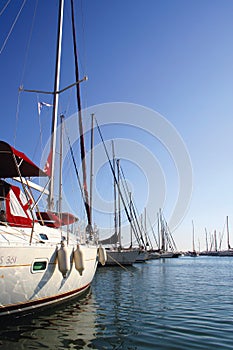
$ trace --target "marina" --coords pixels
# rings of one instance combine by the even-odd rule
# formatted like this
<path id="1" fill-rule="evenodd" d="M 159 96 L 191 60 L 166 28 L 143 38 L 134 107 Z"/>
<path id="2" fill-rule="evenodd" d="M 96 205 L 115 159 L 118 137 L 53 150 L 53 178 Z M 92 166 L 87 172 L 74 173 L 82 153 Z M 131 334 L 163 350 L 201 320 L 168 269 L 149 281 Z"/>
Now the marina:
<path id="1" fill-rule="evenodd" d="M 2 324 L 0 332 L 0 347 L 5 350 L 16 349 L 39 349 L 43 348 L 56 349 L 128 349 L 147 350 L 156 348 L 163 350 L 183 350 L 190 349 L 211 350 L 216 349 L 225 350 L 232 349 L 233 303 L 232 281 L 233 259 L 228 257 L 181 257 L 177 259 L 164 259 L 152 260 L 144 264 L 135 264 L 127 269 L 119 267 L 98 268 L 91 289 L 79 300 L 74 300 L 60 307 L 30 316 L 17 319 Z"/>
<path id="2" fill-rule="evenodd" d="M 233 2 L 226 0 L 160 0 L 136 1 L 49 0 L 2 0 L 0 7 L 0 91 L 1 95 L 0 176 L 0 350 L 48 349 L 143 350 L 233 350 L 233 164 L 231 160 L 233 120 L 233 44 Z"/>
<path id="3" fill-rule="evenodd" d="M 35 309 L 58 304 L 65 300 L 80 295 L 89 288 L 95 274 L 98 261 L 105 263 L 98 255 L 103 248 L 99 246 L 95 236 L 91 218 L 91 206 L 87 187 L 85 151 L 81 106 L 78 67 L 73 1 L 71 5 L 74 53 L 75 83 L 71 85 L 76 87 L 80 143 L 80 156 L 82 163 L 83 182 L 81 191 L 83 196 L 83 202 L 86 212 L 86 224 L 82 234 L 78 234 L 78 230 L 75 224 L 79 220 L 76 214 L 64 211 L 62 187 L 63 137 L 63 122 L 64 116 L 60 115 L 60 129 L 59 148 L 56 142 L 58 131 L 58 107 L 60 92 L 60 77 L 63 25 L 64 1 L 60 0 L 57 18 L 57 37 L 54 88 L 53 92 L 46 92 L 53 97 L 52 111 L 51 134 L 49 141 L 49 151 L 47 160 L 42 170 L 23 153 L 4 141 L 0 141 L 0 206 L 1 210 L 0 233 L 0 267 L 1 271 L 0 288 L 1 292 L 0 301 L 0 316 L 16 315 L 30 312 Z M 31 182 L 32 177 L 35 180 L 42 177 L 48 178 L 44 186 Z M 47 194 L 45 207 L 41 207 L 43 194 Z M 21 85 L 18 93 L 33 91 L 24 89 Z M 56 163 L 58 151 L 60 162 Z M 70 151 L 73 156 L 73 149 L 70 144 Z M 65 91 L 71 87 L 64 87 Z M 37 90 L 32 92 L 43 93 Z M 41 194 L 35 193 L 35 189 Z M 15 182 L 19 183 L 16 187 Z"/>

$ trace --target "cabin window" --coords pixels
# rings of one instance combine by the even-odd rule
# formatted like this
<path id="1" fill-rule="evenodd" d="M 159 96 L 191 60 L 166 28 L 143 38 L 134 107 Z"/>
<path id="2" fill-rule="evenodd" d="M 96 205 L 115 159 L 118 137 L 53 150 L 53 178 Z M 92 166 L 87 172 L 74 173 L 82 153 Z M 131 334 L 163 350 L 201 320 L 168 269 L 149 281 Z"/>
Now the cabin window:
<path id="1" fill-rule="evenodd" d="M 4 197 L 0 197 L 0 210 L 2 210 L 6 211 L 5 198 Z"/>
<path id="2" fill-rule="evenodd" d="M 35 273 L 45 271 L 47 267 L 48 263 L 48 261 L 46 260 L 36 260 L 38 261 L 34 261 L 32 265 L 32 273 Z"/>
<path id="3" fill-rule="evenodd" d="M 39 235 L 42 240 L 48 240 L 48 236 L 46 234 L 40 233 Z"/>

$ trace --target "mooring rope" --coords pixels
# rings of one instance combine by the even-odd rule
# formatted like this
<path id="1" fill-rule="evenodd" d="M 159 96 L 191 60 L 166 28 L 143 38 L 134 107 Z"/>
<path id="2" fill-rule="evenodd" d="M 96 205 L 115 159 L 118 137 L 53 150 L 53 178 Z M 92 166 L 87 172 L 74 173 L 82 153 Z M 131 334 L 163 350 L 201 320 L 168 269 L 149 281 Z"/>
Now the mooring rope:
<path id="1" fill-rule="evenodd" d="M 113 261 L 122 268 L 126 270 L 128 273 L 129 271 L 126 267 L 121 264 L 116 260 L 109 254 L 107 252 L 107 256 L 111 258 L 109 259 L 113 259 L 111 260 Z"/>

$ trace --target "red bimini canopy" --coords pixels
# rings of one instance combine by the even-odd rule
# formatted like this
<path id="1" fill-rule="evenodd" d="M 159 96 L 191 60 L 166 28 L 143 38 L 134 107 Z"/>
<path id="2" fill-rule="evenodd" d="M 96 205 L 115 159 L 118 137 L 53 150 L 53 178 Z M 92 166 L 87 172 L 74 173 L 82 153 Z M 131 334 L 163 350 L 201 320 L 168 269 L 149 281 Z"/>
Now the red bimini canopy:
<path id="1" fill-rule="evenodd" d="M 48 212 L 39 212 L 41 213 L 36 212 L 37 217 L 38 221 L 38 222 L 42 224 L 41 217 L 42 219 L 44 224 L 49 227 L 55 227 L 57 228 L 61 226 L 61 221 L 58 216 L 54 213 L 50 211 L 46 211 Z"/>
<path id="2" fill-rule="evenodd" d="M 72 214 L 70 213 L 61 213 L 62 226 L 63 225 L 68 225 L 73 224 L 73 223 L 78 221 L 78 218 Z"/>
<path id="3" fill-rule="evenodd" d="M 50 211 L 46 211 L 48 212 L 39 212 L 41 213 L 36 212 L 37 217 L 38 221 L 42 224 L 41 218 L 46 226 L 51 227 L 55 227 L 57 228 L 63 226 L 72 224 L 77 221 L 79 219 L 72 214 L 70 213 L 62 213 L 59 215 L 58 213 L 54 213 Z"/>
<path id="4" fill-rule="evenodd" d="M 0 178 L 9 178 L 18 177 L 20 171 L 20 175 L 24 177 L 29 177 L 48 176 L 38 167 L 23 153 L 15 149 L 7 143 L 3 141 L 0 141 Z"/>

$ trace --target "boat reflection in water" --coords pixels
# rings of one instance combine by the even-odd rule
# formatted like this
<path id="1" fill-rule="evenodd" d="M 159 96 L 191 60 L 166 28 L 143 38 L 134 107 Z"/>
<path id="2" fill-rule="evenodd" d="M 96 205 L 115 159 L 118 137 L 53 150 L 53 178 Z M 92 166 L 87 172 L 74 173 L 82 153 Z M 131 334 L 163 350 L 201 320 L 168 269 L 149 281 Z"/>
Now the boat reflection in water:
<path id="1" fill-rule="evenodd" d="M 15 349 L 16 344 L 18 349 L 38 349 L 42 348 L 55 349 L 71 349 L 69 348 L 82 349 L 88 347 L 95 338 L 96 330 L 95 331 L 96 317 L 96 304 L 90 289 L 82 296 L 72 302 L 67 302 L 59 307 L 57 307 L 53 310 L 51 309 L 29 316 L 20 317 L 13 319 L 7 319 L 0 331 L 0 348 L 7 349 Z"/>

